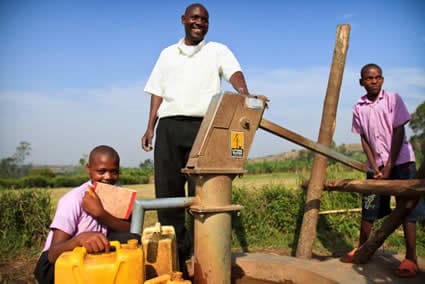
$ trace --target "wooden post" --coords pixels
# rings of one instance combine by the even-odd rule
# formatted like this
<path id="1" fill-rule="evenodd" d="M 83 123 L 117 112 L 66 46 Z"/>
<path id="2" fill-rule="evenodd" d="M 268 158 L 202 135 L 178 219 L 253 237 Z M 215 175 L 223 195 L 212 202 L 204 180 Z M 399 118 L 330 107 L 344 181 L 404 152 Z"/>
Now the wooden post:
<path id="1" fill-rule="evenodd" d="M 343 75 L 349 40 L 350 25 L 345 24 L 337 26 L 336 40 L 335 45 L 332 64 L 330 72 L 325 100 L 324 104 L 320 131 L 319 134 L 318 143 L 327 146 L 331 145 L 336 123 L 336 115 L 339 96 Z M 327 158 L 319 154 L 315 154 L 311 176 L 311 181 L 308 189 L 304 213 L 303 221 L 297 247 L 296 256 L 302 258 L 311 258 L 313 242 L 316 237 L 316 232 L 320 206 L 320 199 L 323 189 L 323 184 L 326 172 Z"/>
<path id="2" fill-rule="evenodd" d="M 402 224 L 405 217 L 407 217 L 417 204 L 419 197 L 415 197 L 411 198 L 407 197 L 403 197 L 391 214 L 386 218 L 379 229 L 372 235 L 369 238 L 356 252 L 354 256 L 353 262 L 358 264 L 362 263 L 366 263 L 372 256 L 376 251 L 393 232 Z M 415 178 L 419 179 L 425 179 L 425 162 L 423 162 L 415 177 Z"/>

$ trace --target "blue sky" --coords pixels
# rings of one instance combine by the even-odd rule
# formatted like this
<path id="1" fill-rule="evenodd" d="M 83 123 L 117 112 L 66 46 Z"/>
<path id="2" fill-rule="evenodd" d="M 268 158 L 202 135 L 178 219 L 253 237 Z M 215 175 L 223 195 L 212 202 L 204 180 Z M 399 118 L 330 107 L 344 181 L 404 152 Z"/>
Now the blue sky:
<path id="1" fill-rule="evenodd" d="M 150 97 L 143 92 L 143 88 L 161 50 L 184 36 L 180 16 L 190 1 L 107 1 L 0 0 L 0 158 L 11 156 L 20 141 L 29 141 L 33 147 L 29 161 L 35 164 L 77 164 L 80 158 L 98 144 L 107 144 L 117 148 L 124 166 L 135 166 L 154 155 L 141 151 L 140 139 L 146 128 Z M 263 117 L 313 140 L 317 139 L 338 24 L 351 24 L 350 41 L 337 115 L 337 123 L 334 139 L 338 143 L 359 143 L 359 138 L 351 132 L 351 108 L 364 91 L 358 84 L 359 70 L 366 63 L 375 62 L 383 67 L 385 79 L 384 89 L 400 93 L 411 113 L 425 98 L 425 2 L 409 0 L 390 1 L 238 1 L 202 1 L 210 13 L 210 29 L 206 40 L 223 42 L 232 50 L 242 65 L 251 93 L 266 95 L 272 100 Z M 258 130 L 249 157 L 259 157 L 301 148 L 296 145 Z M 223 84 L 223 91 L 233 91 L 229 84 Z"/>

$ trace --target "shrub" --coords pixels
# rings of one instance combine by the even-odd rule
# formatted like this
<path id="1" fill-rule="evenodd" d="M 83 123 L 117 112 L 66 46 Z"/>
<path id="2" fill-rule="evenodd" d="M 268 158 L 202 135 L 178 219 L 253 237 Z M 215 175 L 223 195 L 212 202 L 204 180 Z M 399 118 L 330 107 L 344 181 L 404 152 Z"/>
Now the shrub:
<path id="1" fill-rule="evenodd" d="M 120 181 L 120 183 L 124 185 L 137 184 L 144 184 L 148 183 L 149 179 L 149 175 L 152 173 L 152 169 L 144 168 L 121 168 Z"/>
<path id="2" fill-rule="evenodd" d="M 245 206 L 238 217 L 235 213 L 232 221 L 234 232 L 233 247 L 241 247 L 244 251 L 248 249 L 248 245 L 253 245 L 257 247 L 287 247 L 295 249 L 303 216 L 304 208 L 304 191 L 300 190 L 288 189 L 280 185 L 274 186 L 265 186 L 258 190 L 251 190 L 244 188 L 233 188 L 233 203 Z M 360 218 L 360 214 L 354 213 L 352 214 L 337 214 L 320 216 L 317 233 L 317 237 L 323 247 L 332 250 L 340 248 L 342 242 L 345 248 L 352 244 L 353 240 L 357 242 Z M 337 209 L 355 208 L 360 206 L 360 198 L 357 193 L 324 192 L 321 201 L 322 210 Z"/>
<path id="3" fill-rule="evenodd" d="M 14 256 L 23 250 L 27 250 L 34 247 L 39 248 L 45 240 L 48 231 L 48 227 L 50 222 L 51 204 L 49 192 L 45 190 L 9 190 L 0 192 L 0 254 L 1 258 L 9 258 Z"/>
<path id="4" fill-rule="evenodd" d="M 23 187 L 32 188 L 43 188 L 51 186 L 50 179 L 44 176 L 28 176 L 23 178 Z"/>
<path id="5" fill-rule="evenodd" d="M 5 189 L 10 189 L 22 188 L 24 187 L 23 183 L 23 179 L 15 178 L 0 178 L 0 188 Z"/>
<path id="6" fill-rule="evenodd" d="M 87 181 L 89 179 L 86 174 L 82 175 L 74 175 L 66 176 L 68 175 L 60 176 L 56 176 L 53 180 L 53 187 L 76 187 Z"/>
<path id="7" fill-rule="evenodd" d="M 141 178 L 139 176 L 125 175 L 120 175 L 119 182 L 120 184 L 124 185 L 137 184 L 141 183 Z"/>
<path id="8" fill-rule="evenodd" d="M 343 246 L 348 248 L 351 243 L 355 243 L 358 241 L 360 220 L 360 212 L 348 212 L 350 213 L 320 215 L 318 229 L 318 237 L 324 246 L 328 247 L 331 246 L 335 246 L 335 242 L 341 242 L 346 244 Z M 346 192 L 324 192 L 321 199 L 321 211 L 342 209 L 361 208 L 361 198 L 358 193 Z"/>
<path id="9" fill-rule="evenodd" d="M 42 176 L 50 178 L 53 178 L 57 175 L 49 168 L 46 167 L 42 168 L 33 168 L 31 169 L 29 174 L 35 176 Z"/>
<path id="10" fill-rule="evenodd" d="M 303 197 L 300 191 L 289 190 L 281 186 L 266 186 L 257 191 L 248 190 L 244 188 L 235 188 L 233 191 L 233 203 L 240 204 L 244 207 L 239 216 L 233 215 L 234 232 L 242 247 L 242 243 L 260 243 L 278 236 L 286 235 L 285 239 L 289 242 L 295 240 L 297 224 L 300 220 L 300 209 L 303 204 Z"/>

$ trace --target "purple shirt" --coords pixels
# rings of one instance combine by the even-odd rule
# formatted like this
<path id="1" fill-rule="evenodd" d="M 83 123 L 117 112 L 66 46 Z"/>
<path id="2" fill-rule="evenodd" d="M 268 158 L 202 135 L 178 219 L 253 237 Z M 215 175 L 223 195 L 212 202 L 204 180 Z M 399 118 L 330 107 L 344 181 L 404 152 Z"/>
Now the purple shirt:
<path id="1" fill-rule="evenodd" d="M 49 250 L 53 235 L 52 229 L 58 229 L 72 236 L 75 236 L 83 232 L 102 232 L 106 237 L 107 231 L 107 227 L 103 225 L 82 209 L 81 204 L 85 193 L 91 183 L 90 180 L 80 186 L 68 192 L 59 200 L 53 221 L 50 226 L 50 230 L 43 251 Z"/>
<path id="2" fill-rule="evenodd" d="M 393 129 L 403 125 L 410 121 L 410 115 L 400 96 L 382 89 L 377 99 L 373 102 L 368 99 L 366 95 L 362 96 L 355 105 L 353 109 L 352 132 L 365 136 L 373 153 L 378 166 L 383 166 L 390 157 L 391 144 Z M 412 146 L 407 140 L 406 136 L 404 136 L 402 145 L 397 159 L 395 165 L 399 165 L 411 161 L 415 161 L 415 157 Z"/>

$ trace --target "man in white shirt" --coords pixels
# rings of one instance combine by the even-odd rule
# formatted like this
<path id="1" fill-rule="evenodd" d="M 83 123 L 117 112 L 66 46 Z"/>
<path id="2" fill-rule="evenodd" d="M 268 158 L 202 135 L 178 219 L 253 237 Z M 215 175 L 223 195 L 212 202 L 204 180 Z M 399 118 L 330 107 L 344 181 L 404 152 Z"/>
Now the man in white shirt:
<path id="1" fill-rule="evenodd" d="M 185 29 L 185 37 L 175 44 L 164 49 L 161 53 L 146 85 L 144 91 L 151 95 L 150 111 L 147 129 L 141 140 L 142 148 L 146 151 L 153 150 L 152 143 L 156 122 L 158 121 L 156 135 L 154 156 L 155 176 L 155 190 L 157 198 L 176 197 L 185 197 L 185 183 L 187 180 L 189 196 L 193 196 L 195 192 L 195 185 L 181 173 L 181 169 L 185 167 L 187 160 L 201 123 L 203 117 L 213 96 L 221 92 L 221 79 L 223 78 L 231 84 L 238 93 L 248 95 L 248 89 L 240 66 L 234 55 L 225 45 L 215 42 L 207 42 L 204 38 L 208 31 L 209 19 L 209 13 L 203 5 L 196 3 L 187 7 L 181 21 Z M 173 225 L 176 231 L 180 264 L 182 271 L 184 268 L 184 262 L 190 255 L 192 247 L 192 237 L 185 228 L 185 209 L 168 209 L 158 211 L 158 218 L 162 225 Z"/>

